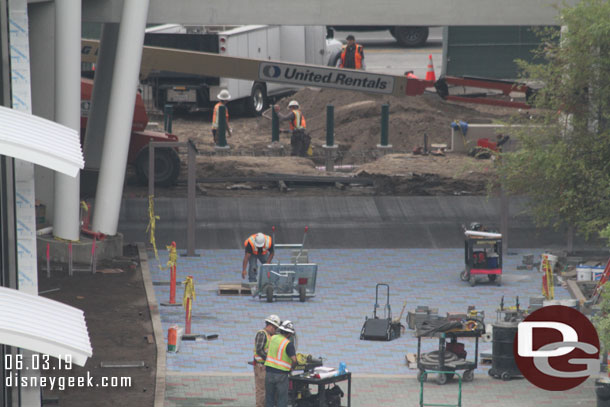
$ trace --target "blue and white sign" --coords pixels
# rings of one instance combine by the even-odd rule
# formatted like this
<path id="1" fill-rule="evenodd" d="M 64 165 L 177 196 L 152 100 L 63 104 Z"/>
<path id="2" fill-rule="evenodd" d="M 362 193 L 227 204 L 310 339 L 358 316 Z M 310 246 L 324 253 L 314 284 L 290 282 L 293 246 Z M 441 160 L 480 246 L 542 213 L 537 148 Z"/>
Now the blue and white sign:
<path id="1" fill-rule="evenodd" d="M 262 62 L 259 66 L 259 79 L 268 82 L 281 82 L 304 86 L 323 87 L 383 94 L 392 94 L 394 86 L 394 78 L 388 75 L 374 74 L 355 70 L 317 67 L 309 66 L 275 63 Z"/>

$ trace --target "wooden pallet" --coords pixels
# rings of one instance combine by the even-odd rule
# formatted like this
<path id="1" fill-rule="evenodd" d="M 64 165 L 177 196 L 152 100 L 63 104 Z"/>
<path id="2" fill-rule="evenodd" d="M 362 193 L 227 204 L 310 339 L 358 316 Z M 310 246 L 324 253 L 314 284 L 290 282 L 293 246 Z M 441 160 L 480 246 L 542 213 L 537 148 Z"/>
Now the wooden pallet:
<path id="1" fill-rule="evenodd" d="M 218 295 L 251 295 L 251 289 L 249 285 L 237 284 L 218 284 Z"/>

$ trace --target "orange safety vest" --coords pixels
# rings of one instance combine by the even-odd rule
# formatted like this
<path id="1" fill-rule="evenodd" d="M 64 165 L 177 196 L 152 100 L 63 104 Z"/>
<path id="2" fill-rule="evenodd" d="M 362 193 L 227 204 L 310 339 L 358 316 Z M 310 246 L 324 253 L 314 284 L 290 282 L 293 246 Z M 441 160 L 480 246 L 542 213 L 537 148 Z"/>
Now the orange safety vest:
<path id="1" fill-rule="evenodd" d="M 355 62 L 355 69 L 362 69 L 362 46 L 358 44 L 355 44 L 355 54 L 354 58 Z M 344 69 L 345 63 L 345 59 L 346 55 L 347 45 L 344 45 L 342 49 L 341 56 L 340 55 L 341 61 L 340 67 Z"/>
<path id="2" fill-rule="evenodd" d="M 290 130 L 294 131 L 296 129 L 305 129 L 306 127 L 306 121 L 300 110 L 296 109 L 294 111 L 293 109 L 294 116 L 293 120 L 290 123 Z"/>
<path id="3" fill-rule="evenodd" d="M 218 126 L 218 114 L 219 106 L 222 105 L 222 102 L 218 102 L 215 106 L 213 112 L 213 119 L 212 128 L 217 130 Z M 228 108 L 225 109 L 226 115 L 226 124 L 228 127 L 229 119 L 229 115 Z"/>
<path id="4" fill-rule="evenodd" d="M 408 78 L 419 79 L 417 76 L 412 73 L 409 73 L 405 76 Z"/>
<path id="5" fill-rule="evenodd" d="M 245 248 L 246 246 L 250 245 L 252 249 L 254 255 L 262 254 L 263 255 L 267 254 L 267 253 L 270 248 L 272 244 L 272 239 L 270 236 L 264 235 L 265 237 L 265 243 L 263 247 L 258 249 L 255 245 L 255 240 L 256 234 L 252 234 L 244 243 Z M 260 249 L 260 254 L 259 252 Z"/>

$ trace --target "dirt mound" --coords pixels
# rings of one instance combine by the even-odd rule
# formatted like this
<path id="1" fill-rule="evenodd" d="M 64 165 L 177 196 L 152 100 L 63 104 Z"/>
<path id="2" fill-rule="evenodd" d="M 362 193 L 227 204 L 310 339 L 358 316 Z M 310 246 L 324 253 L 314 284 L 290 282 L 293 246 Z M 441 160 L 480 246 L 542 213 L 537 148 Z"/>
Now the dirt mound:
<path id="1" fill-rule="evenodd" d="M 248 177 L 269 174 L 288 174 L 311 175 L 323 175 L 325 174 L 315 169 L 314 163 L 309 159 L 297 157 L 247 157 L 225 156 L 223 157 L 198 157 L 198 170 L 197 174 L 198 178 L 215 177 Z"/>
<path id="2" fill-rule="evenodd" d="M 423 134 L 427 133 L 429 143 L 450 143 L 450 123 L 458 119 L 470 123 L 489 123 L 512 114 L 514 109 L 487 107 L 473 107 L 446 102 L 435 94 L 427 94 L 416 97 L 396 97 L 334 90 L 306 88 L 279 103 L 286 109 L 288 100 L 297 99 L 307 120 L 307 127 L 315 145 L 324 145 L 326 135 L 326 106 L 331 103 L 335 108 L 335 141 L 341 149 L 354 152 L 369 150 L 375 147 L 380 141 L 381 123 L 381 104 L 390 105 L 389 140 L 395 150 L 405 152 L 423 144 Z M 268 127 L 270 132 L 270 124 L 264 122 L 259 125 L 260 130 Z"/>

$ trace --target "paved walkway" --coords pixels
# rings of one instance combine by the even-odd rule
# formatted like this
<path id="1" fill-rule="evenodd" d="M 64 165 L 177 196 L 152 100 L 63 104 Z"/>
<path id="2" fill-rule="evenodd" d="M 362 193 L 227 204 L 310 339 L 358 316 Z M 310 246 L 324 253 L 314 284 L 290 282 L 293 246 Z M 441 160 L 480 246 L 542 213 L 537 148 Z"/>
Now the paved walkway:
<path id="1" fill-rule="evenodd" d="M 219 296 L 216 292 L 218 282 L 240 282 L 242 252 L 235 250 L 199 251 L 200 257 L 192 258 L 180 257 L 178 265 L 179 280 L 193 274 L 195 280 L 197 295 L 193 312 L 193 333 L 218 334 L 219 340 L 182 342 L 180 352 L 167 355 L 167 406 L 217 405 L 238 406 L 252 406 L 254 402 L 251 368 L 246 362 L 252 358 L 253 335 L 262 326 L 264 317 L 272 313 L 293 321 L 298 332 L 298 351 L 324 357 L 326 366 L 338 366 L 342 360 L 354 374 L 353 401 L 355 406 L 404 406 L 417 404 L 419 389 L 412 370 L 406 367 L 404 355 L 417 350 L 417 342 L 411 330 L 393 342 L 359 341 L 359 334 L 366 315 L 371 316 L 375 299 L 375 282 L 388 282 L 391 287 L 391 302 L 394 316 L 398 315 L 405 299 L 409 311 L 420 305 L 438 307 L 441 315 L 449 311 L 464 312 L 469 304 L 485 311 L 488 323 L 495 321 L 495 311 L 503 295 L 509 306 L 518 294 L 526 307 L 529 297 L 540 294 L 540 274 L 534 271 L 516 271 L 525 251 L 505 257 L 503 286 L 478 285 L 474 288 L 459 280 L 459 273 L 463 268 L 463 251 L 458 249 L 399 249 L 369 250 L 317 250 L 310 252 L 310 260 L 320 264 L 315 297 L 307 302 L 285 301 L 270 304 L 248 296 Z M 484 365 L 477 370 L 474 383 L 464 383 L 464 406 L 538 406 L 552 401 L 554 406 L 593 405 L 594 396 L 592 385 L 579 387 L 575 391 L 555 394 L 538 390 L 522 379 L 506 383 L 489 378 Z M 161 317 L 164 331 L 174 324 L 184 325 L 184 309 L 175 307 L 161 307 Z M 451 398 L 457 398 L 457 386 L 450 384 L 442 387 L 430 382 L 430 394 L 452 403 Z M 168 272 L 155 268 L 156 260 L 151 260 L 152 281 L 168 281 Z M 168 302 L 169 286 L 155 286 L 157 301 Z M 566 290 L 556 288 L 556 298 L 570 298 Z M 436 341 L 424 341 L 424 350 L 434 350 Z M 480 350 L 491 352 L 491 344 L 483 343 Z M 160 252 L 161 264 L 167 262 L 167 252 Z M 466 343 L 471 356 L 474 351 L 472 343 Z M 289 254 L 280 252 L 279 256 L 286 261 Z"/>

